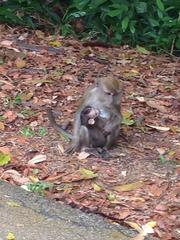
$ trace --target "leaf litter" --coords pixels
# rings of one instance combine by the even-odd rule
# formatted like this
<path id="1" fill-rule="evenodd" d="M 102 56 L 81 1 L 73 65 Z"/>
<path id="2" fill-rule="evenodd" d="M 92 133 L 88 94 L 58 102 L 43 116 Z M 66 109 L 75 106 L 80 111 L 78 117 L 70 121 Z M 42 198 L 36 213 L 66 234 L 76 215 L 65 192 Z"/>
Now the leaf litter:
<path id="1" fill-rule="evenodd" d="M 88 47 L 75 40 L 65 39 L 60 36 L 48 36 L 40 31 L 16 30 L 16 35 L 12 29 L 7 28 L 0 36 L 0 52 L 3 60 L 0 66 L 0 147 L 1 155 L 0 178 L 21 186 L 29 191 L 27 184 L 32 183 L 38 178 L 38 186 L 42 192 L 46 181 L 54 184 L 51 190 L 45 189 L 47 197 L 65 202 L 80 209 L 101 214 L 111 221 L 126 224 L 140 231 L 135 239 L 144 239 L 145 235 L 150 233 L 162 240 L 178 239 L 178 201 L 179 187 L 178 176 L 180 172 L 179 163 L 180 136 L 179 123 L 179 63 L 177 59 L 163 55 L 155 55 L 138 45 L 136 50 L 125 47 L 112 48 L 94 47 Z M 73 116 L 80 98 L 89 86 L 93 83 L 97 76 L 111 73 L 124 83 L 124 95 L 122 99 L 122 106 L 123 118 L 122 129 L 127 139 L 120 137 L 116 146 L 111 150 L 112 158 L 108 160 L 96 158 L 84 153 L 66 156 L 64 150 L 68 143 L 50 127 L 47 119 L 45 107 L 51 107 L 58 113 L 57 120 L 60 124 L 69 123 L 71 130 Z"/>

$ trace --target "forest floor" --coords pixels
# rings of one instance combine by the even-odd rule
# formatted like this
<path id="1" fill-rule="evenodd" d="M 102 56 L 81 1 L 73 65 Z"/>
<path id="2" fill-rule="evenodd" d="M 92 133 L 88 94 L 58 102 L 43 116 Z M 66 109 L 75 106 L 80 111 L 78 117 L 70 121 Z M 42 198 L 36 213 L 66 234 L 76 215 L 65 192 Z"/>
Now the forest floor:
<path id="1" fill-rule="evenodd" d="M 9 28 L 0 24 L 0 178 L 23 187 L 45 194 L 50 198 L 67 203 L 84 211 L 97 213 L 106 217 L 111 221 L 128 225 L 137 229 L 137 225 L 142 226 L 148 223 L 154 226 L 154 236 L 164 240 L 179 239 L 180 231 L 178 224 L 180 214 L 178 196 L 180 192 L 180 184 L 177 179 L 180 172 L 180 125 L 180 65 L 177 58 L 148 52 L 143 48 L 133 49 L 127 46 L 107 48 L 99 46 L 86 46 L 74 39 L 68 39 L 58 36 L 46 35 L 40 31 L 31 31 L 20 28 Z M 98 76 L 106 76 L 111 75 L 123 83 L 124 93 L 122 101 L 122 109 L 123 119 L 122 130 L 126 137 L 127 141 L 120 137 L 116 146 L 110 150 L 112 157 L 108 160 L 88 156 L 83 153 L 67 156 L 63 153 L 68 142 L 49 125 L 46 112 L 46 107 L 52 107 L 57 117 L 58 121 L 62 124 L 68 123 L 71 131 L 72 127 L 73 116 L 82 95 Z"/>

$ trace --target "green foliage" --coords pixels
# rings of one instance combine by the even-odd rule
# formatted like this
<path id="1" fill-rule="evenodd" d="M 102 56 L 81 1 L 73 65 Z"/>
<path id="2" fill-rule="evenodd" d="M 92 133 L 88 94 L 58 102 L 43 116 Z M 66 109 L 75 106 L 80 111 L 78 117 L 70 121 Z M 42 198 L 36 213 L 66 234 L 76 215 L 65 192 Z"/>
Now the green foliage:
<path id="1" fill-rule="evenodd" d="M 16 107 L 16 106 L 21 104 L 22 102 L 21 95 L 18 94 L 14 97 L 8 96 L 3 99 L 3 105 L 6 107 Z"/>
<path id="2" fill-rule="evenodd" d="M 38 130 L 38 135 L 41 137 L 43 137 L 47 135 L 47 129 L 43 127 L 40 127 L 39 132 Z"/>
<path id="3" fill-rule="evenodd" d="M 0 166 L 2 166 L 8 164 L 11 160 L 11 156 L 9 154 L 5 153 L 4 153 L 0 151 Z"/>
<path id="4" fill-rule="evenodd" d="M 40 195 L 44 195 L 44 191 L 47 190 L 51 190 L 53 187 L 53 183 L 46 182 L 42 181 L 37 181 L 39 182 L 33 183 L 28 184 L 28 190 L 30 190 L 30 191 L 38 193 Z"/>
<path id="5" fill-rule="evenodd" d="M 27 116 L 27 118 L 32 116 L 36 114 L 34 111 L 28 108 L 25 108 L 20 111 L 22 112 L 20 112 L 22 116 L 26 118 Z"/>
<path id="6" fill-rule="evenodd" d="M 135 122 L 133 119 L 133 112 L 131 111 L 126 111 L 128 112 L 123 112 L 122 115 L 122 119 L 121 123 L 125 125 L 130 126 L 134 124 Z"/>
<path id="7" fill-rule="evenodd" d="M 8 0 L 1 3 L 0 4 L 0 20 L 1 22 L 5 22 L 10 24 L 26 26 L 32 28 L 39 28 L 44 27 L 45 28 L 51 27 L 55 28 L 55 24 L 56 25 L 60 24 L 60 17 L 53 10 L 54 3 L 55 4 L 59 2 L 58 0 L 51 1 L 35 0 Z"/>
<path id="8" fill-rule="evenodd" d="M 21 131 L 20 131 L 23 136 L 28 137 L 33 137 L 35 134 L 34 130 L 29 126 L 24 127 Z"/>
<path id="9" fill-rule="evenodd" d="M 2 21 L 10 24 L 21 25 L 33 28 L 41 28 L 55 30 L 60 29 L 62 35 L 75 34 L 73 29 L 77 21 L 83 20 L 85 29 L 82 33 L 77 34 L 82 38 L 86 38 L 95 39 L 104 42 L 109 42 L 115 44 L 129 44 L 133 46 L 139 45 L 143 45 L 147 48 L 155 50 L 161 50 L 161 49 L 172 52 L 173 49 L 180 49 L 180 7 L 179 0 L 151 0 L 147 1 L 143 0 L 71 0 L 67 1 L 53 0 L 7 0 L 0 4 L 0 21 Z"/>
<path id="10" fill-rule="evenodd" d="M 158 50 L 163 49 L 170 50 L 175 47 L 180 50 L 180 13 L 179 15 L 180 7 L 179 0 L 151 0 L 147 1 L 139 0 L 88 0 L 73 0 L 68 10 L 64 19 L 67 22 L 72 19 L 83 18 L 86 24 L 86 33 L 93 32 L 95 37 L 102 42 L 109 42 L 117 44 L 129 44 L 134 46 L 138 44 L 147 46 L 149 49 Z"/>

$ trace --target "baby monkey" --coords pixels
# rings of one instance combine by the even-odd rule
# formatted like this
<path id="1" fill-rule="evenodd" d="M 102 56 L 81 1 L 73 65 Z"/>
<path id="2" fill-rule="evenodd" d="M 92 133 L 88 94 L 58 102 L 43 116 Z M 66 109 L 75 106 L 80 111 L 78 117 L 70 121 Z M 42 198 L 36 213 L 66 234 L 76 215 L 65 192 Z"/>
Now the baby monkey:
<path id="1" fill-rule="evenodd" d="M 81 124 L 86 126 L 90 126 L 94 125 L 96 121 L 100 114 L 100 111 L 99 110 L 95 108 L 90 106 L 87 106 L 82 110 L 81 115 Z"/>

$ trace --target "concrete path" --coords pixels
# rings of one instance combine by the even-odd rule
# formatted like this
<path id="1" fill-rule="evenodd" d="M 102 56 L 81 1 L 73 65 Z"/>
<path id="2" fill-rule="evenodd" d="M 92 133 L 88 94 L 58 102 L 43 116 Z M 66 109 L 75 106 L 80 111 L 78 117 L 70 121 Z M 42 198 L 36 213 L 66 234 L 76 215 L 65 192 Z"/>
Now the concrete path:
<path id="1" fill-rule="evenodd" d="M 0 240 L 6 240 L 8 233 L 12 232 L 15 236 L 15 240 L 129 240 L 134 234 L 133 232 L 123 227 L 109 224 L 101 217 L 97 215 L 84 213 L 77 209 L 74 209 L 62 203 L 58 202 L 50 201 L 33 193 L 27 192 L 19 187 L 13 186 L 5 182 L 0 181 Z"/>

